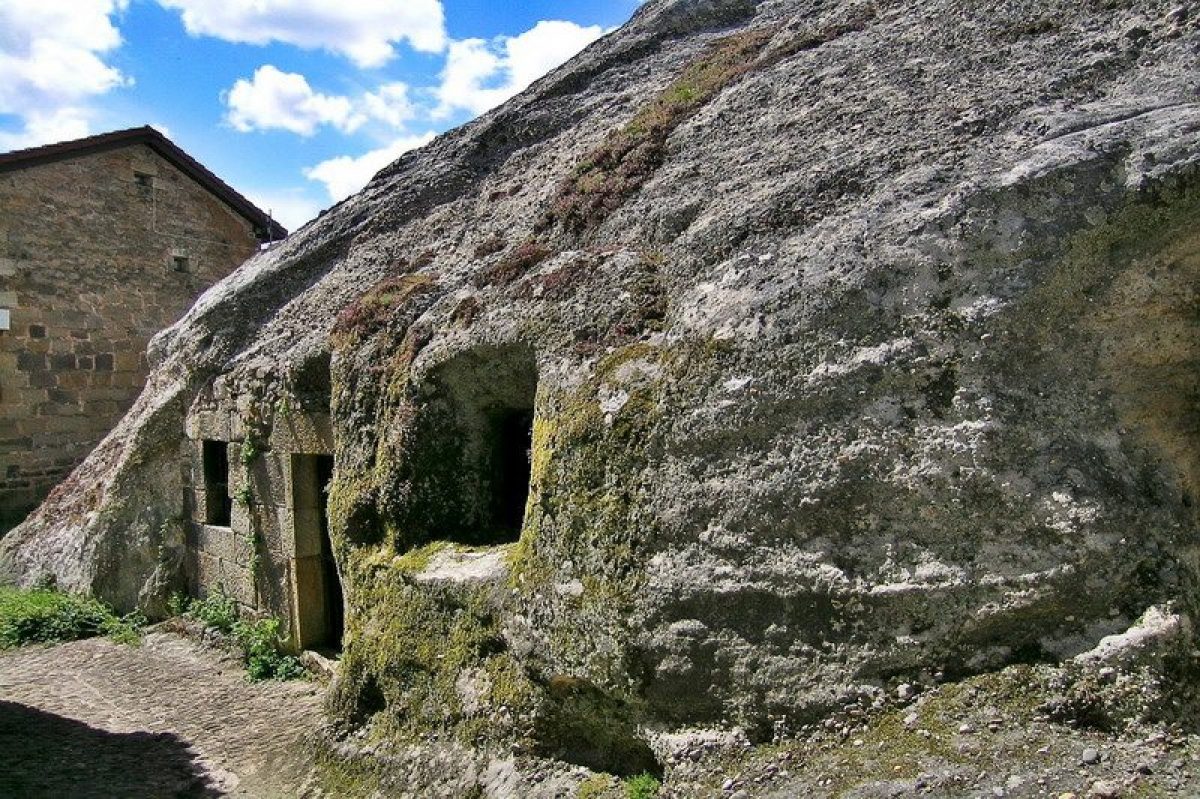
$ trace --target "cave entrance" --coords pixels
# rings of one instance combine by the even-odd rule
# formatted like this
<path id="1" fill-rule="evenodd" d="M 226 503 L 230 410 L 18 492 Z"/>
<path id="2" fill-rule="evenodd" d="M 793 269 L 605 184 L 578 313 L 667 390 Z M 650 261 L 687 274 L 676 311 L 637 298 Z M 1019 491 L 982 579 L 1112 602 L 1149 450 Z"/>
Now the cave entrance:
<path id="1" fill-rule="evenodd" d="M 320 454 L 292 454 L 291 459 L 291 499 L 295 546 L 294 583 L 295 644 L 301 649 L 340 650 L 344 629 L 343 592 L 329 535 L 328 518 L 328 494 L 334 468 L 333 456 Z"/>
<path id="2" fill-rule="evenodd" d="M 532 433 L 537 382 L 537 371 L 532 349 L 518 345 L 479 347 L 459 355 L 436 369 L 420 390 L 413 458 L 409 466 L 412 491 L 407 522 L 420 539 L 448 540 L 467 545 L 493 546 L 518 540 L 530 491 Z"/>

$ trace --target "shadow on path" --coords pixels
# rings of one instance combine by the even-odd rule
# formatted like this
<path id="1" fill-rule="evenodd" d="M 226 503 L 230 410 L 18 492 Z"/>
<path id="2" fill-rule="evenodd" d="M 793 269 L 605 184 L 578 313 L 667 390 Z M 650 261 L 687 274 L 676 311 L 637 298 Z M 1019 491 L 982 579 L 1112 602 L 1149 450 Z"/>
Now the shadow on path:
<path id="1" fill-rule="evenodd" d="M 0 701 L 0 797 L 22 797 L 26 799 L 73 797 L 125 797 L 129 799 L 159 799 L 163 797 L 216 797 L 222 795 L 209 782 L 186 741 L 169 733 L 114 733 L 91 727 L 81 722 L 9 701 Z"/>

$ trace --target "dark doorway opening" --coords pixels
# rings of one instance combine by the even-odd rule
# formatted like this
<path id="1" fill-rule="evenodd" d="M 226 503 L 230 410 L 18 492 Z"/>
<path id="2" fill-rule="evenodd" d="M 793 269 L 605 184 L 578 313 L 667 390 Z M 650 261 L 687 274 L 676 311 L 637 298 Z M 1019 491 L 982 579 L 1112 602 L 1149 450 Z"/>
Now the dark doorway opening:
<path id="1" fill-rule="evenodd" d="M 202 462 L 205 497 L 205 523 L 209 525 L 227 527 L 231 526 L 232 502 L 228 488 L 229 474 L 228 441 L 204 440 L 202 444 Z"/>
<path id="2" fill-rule="evenodd" d="M 308 454 L 294 454 L 291 459 L 292 479 L 292 505 L 296 554 L 294 562 L 296 639 L 297 648 L 308 649 L 340 650 L 344 629 L 344 597 L 330 538 L 328 522 L 328 495 L 334 469 L 334 459 L 331 455 Z"/>
<path id="3" fill-rule="evenodd" d="M 493 450 L 490 457 L 492 470 L 492 516 L 491 525 L 500 537 L 515 540 L 521 530 L 530 485 L 533 409 L 504 409 L 496 413 L 493 429 Z"/>
<path id="4" fill-rule="evenodd" d="M 322 568 L 325 587 L 325 609 L 328 622 L 327 644 L 340 650 L 344 629 L 344 597 L 330 538 L 328 522 L 329 492 L 332 480 L 334 467 L 334 458 L 330 455 L 317 455 L 316 460 L 316 467 L 319 490 L 318 502 L 319 506 L 318 518 L 320 523 Z"/>

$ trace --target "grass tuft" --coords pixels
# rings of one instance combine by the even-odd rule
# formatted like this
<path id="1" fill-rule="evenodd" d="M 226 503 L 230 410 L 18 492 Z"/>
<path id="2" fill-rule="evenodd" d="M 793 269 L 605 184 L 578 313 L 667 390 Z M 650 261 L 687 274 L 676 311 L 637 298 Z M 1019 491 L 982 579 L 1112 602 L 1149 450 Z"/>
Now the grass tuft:
<path id="1" fill-rule="evenodd" d="M 147 622 L 138 612 L 119 617 L 110 607 L 95 599 L 44 588 L 29 590 L 0 588 L 0 650 L 35 643 L 57 643 L 104 635 L 120 643 L 137 644 L 140 640 L 140 630 Z"/>
<path id="2" fill-rule="evenodd" d="M 625 782 L 626 796 L 630 799 L 654 799 L 658 796 L 661 785 L 658 779 L 648 773 L 644 773 L 628 778 Z"/>

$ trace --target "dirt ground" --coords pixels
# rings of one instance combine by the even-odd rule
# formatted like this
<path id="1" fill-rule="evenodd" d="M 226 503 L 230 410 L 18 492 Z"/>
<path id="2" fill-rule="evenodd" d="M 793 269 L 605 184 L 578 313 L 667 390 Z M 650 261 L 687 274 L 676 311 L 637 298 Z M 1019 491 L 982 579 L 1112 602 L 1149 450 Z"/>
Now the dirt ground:
<path id="1" fill-rule="evenodd" d="M 174 634 L 158 632 L 147 635 L 141 647 L 130 647 L 100 638 L 59 645 L 30 647 L 0 654 L 0 797 L 147 797 L 296 797 L 311 766 L 306 741 L 320 722 L 320 684 L 301 681 L 248 684 L 239 662 Z"/>

